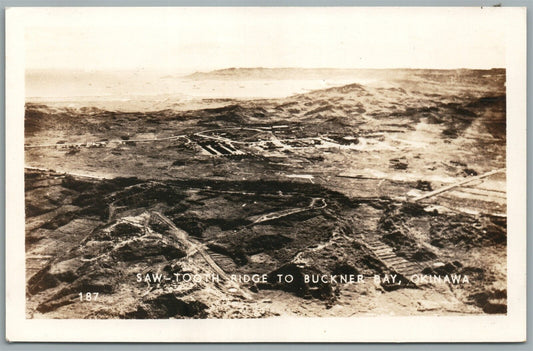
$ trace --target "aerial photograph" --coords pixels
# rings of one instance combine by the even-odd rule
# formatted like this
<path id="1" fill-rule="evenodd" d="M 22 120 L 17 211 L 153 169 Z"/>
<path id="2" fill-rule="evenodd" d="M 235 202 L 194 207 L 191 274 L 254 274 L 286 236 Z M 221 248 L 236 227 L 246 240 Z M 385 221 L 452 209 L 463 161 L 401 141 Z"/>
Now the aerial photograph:
<path id="1" fill-rule="evenodd" d="M 490 23 L 471 32 L 466 21 L 452 31 L 444 18 L 429 14 L 414 27 L 406 18 L 391 17 L 383 23 L 352 12 L 310 10 L 307 17 L 291 10 L 274 12 L 241 8 L 218 15 L 213 11 L 185 10 L 159 12 L 162 16 L 104 16 L 97 12 L 46 26 L 38 23 L 26 31 L 24 143 L 26 318 L 81 319 L 224 319 L 310 317 L 506 315 L 507 307 L 506 77 L 505 54 Z"/>

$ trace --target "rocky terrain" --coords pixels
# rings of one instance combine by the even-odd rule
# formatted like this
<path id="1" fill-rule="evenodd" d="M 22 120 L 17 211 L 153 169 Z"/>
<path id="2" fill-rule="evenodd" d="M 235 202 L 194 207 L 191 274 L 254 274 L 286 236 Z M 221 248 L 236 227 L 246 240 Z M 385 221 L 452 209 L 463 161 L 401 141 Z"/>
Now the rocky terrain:
<path id="1" fill-rule="evenodd" d="M 506 313 L 505 70 L 489 70 L 406 70 L 358 72 L 364 79 L 375 78 L 365 84 L 354 83 L 276 99 L 206 99 L 154 111 L 134 112 L 90 106 L 86 107 L 27 102 L 25 120 L 27 313 L 29 318 L 257 318 L 281 316 L 321 316 Z M 189 79 L 264 79 L 289 74 L 261 69 L 243 70 L 234 69 L 194 75 Z"/>

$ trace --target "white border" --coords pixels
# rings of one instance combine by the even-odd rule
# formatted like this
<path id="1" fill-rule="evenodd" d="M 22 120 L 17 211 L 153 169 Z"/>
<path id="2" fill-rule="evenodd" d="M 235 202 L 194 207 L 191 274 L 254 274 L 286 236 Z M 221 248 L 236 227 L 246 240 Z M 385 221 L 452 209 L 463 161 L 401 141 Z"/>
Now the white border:
<path id="1" fill-rule="evenodd" d="M 6 338 L 13 341 L 146 342 L 390 342 L 480 342 L 525 341 L 526 335 L 526 64 L 526 8 L 484 8 L 483 11 L 496 11 L 506 19 L 507 103 L 508 261 L 508 314 L 504 316 L 414 317 L 308 318 L 280 318 L 249 320 L 39 320 L 25 319 L 24 222 L 24 180 L 23 176 L 24 158 L 23 148 L 24 94 L 24 27 L 31 24 L 25 18 L 26 8 L 11 8 L 6 11 Z M 339 11 L 376 11 L 376 8 L 338 8 Z M 462 8 L 442 8 L 446 16 L 452 16 Z M 54 11 L 50 7 L 39 11 Z M 397 11 L 409 11 L 407 7 Z"/>

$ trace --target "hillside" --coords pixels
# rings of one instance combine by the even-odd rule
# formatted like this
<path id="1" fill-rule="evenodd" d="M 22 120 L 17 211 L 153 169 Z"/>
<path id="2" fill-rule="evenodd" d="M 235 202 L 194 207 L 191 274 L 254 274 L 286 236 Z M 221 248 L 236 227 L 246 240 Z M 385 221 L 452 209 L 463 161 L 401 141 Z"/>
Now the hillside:
<path id="1" fill-rule="evenodd" d="M 375 77 L 370 83 L 355 82 L 273 99 L 203 99 L 188 105 L 136 112 L 90 106 L 68 106 L 27 103 L 25 118 L 26 206 L 26 238 L 28 295 L 27 316 L 37 318 L 257 318 L 281 316 L 340 316 L 386 314 L 403 315 L 434 315 L 506 313 L 506 196 L 505 191 L 506 109 L 505 76 L 501 70 L 392 70 L 366 73 Z M 225 69 L 192 79 L 233 79 L 237 76 L 271 79 L 287 71 L 263 69 Z M 418 276 L 469 276 L 465 284 L 419 281 Z M 218 275 L 222 281 L 175 282 L 176 275 Z M 311 276 L 363 277 L 360 283 L 342 283 L 330 279 L 308 282 L 304 277 Z M 99 292 L 101 302 L 87 305 L 78 301 L 80 292 Z M 170 276 L 170 281 L 154 281 L 154 275 Z M 243 281 L 254 275 L 264 276 L 264 281 Z M 290 283 L 277 280 L 278 275 L 296 278 Z M 385 280 L 395 275 L 401 282 Z M 342 70 L 328 73 L 347 76 Z M 296 70 L 301 77 L 311 72 Z M 432 194 L 442 188 L 451 190 Z"/>

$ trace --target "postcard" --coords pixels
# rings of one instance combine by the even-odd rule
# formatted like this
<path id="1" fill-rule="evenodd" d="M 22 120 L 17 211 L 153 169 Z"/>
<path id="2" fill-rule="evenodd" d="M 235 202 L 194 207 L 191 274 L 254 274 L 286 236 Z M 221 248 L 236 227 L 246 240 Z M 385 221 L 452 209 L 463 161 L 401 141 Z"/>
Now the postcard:
<path id="1" fill-rule="evenodd" d="M 526 8 L 363 7 L 81 8 L 11 8 L 6 11 L 6 283 L 7 337 L 10 341 L 269 342 L 404 342 L 525 341 L 526 325 Z"/>

